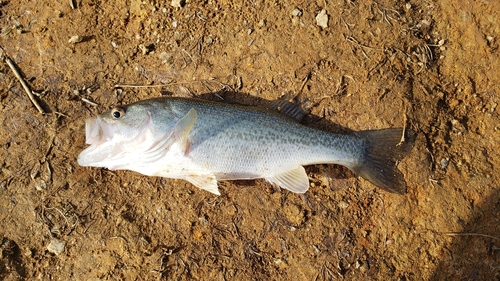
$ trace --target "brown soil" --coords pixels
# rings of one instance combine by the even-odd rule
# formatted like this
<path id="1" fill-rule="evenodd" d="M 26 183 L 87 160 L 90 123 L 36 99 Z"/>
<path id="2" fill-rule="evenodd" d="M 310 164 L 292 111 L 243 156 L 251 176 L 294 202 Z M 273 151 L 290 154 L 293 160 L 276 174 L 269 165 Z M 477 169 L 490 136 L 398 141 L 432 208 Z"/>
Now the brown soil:
<path id="1" fill-rule="evenodd" d="M 189 1 L 181 8 L 173 8 L 168 1 L 76 1 L 76 9 L 70 8 L 70 1 L 0 1 L 0 46 L 16 64 L 48 114 L 40 115 L 5 62 L 0 64 L 0 279 L 91 280 L 500 280 L 499 106 L 500 64 L 499 59 L 500 5 L 498 1 L 433 0 L 285 1 Z M 308 167 L 312 186 L 305 196 L 275 190 L 263 180 L 221 182 L 221 197 L 198 189 L 185 181 L 146 177 L 133 172 L 79 167 L 75 158 L 85 146 L 84 119 L 112 106 L 171 93 L 178 96 L 199 96 L 211 92 L 214 99 L 223 98 L 248 103 L 277 99 L 284 93 L 300 94 L 311 113 L 305 123 L 331 131 L 359 130 L 409 126 L 419 132 L 414 149 L 399 165 L 409 185 L 407 195 L 388 194 L 342 167 L 321 165 Z M 315 17 L 324 8 L 329 16 L 328 28 L 317 26 Z M 115 84 L 166 85 L 154 88 L 114 88 Z M 57 241 L 65 243 L 61 253 L 51 248 Z M 80 36 L 82 42 L 69 43 L 71 36 Z M 303 13 L 299 16 L 291 16 L 296 7 Z M 84 97 L 98 106 L 83 101 Z"/>

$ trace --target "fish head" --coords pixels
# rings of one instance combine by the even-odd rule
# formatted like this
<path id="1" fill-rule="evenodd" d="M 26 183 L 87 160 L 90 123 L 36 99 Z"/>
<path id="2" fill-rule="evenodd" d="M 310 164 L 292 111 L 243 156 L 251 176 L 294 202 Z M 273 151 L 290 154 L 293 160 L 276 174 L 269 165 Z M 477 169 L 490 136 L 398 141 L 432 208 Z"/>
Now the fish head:
<path id="1" fill-rule="evenodd" d="M 107 142 L 112 142 L 114 143 L 127 142 L 135 139 L 139 136 L 150 126 L 151 120 L 151 114 L 145 108 L 138 106 L 120 106 L 107 111 L 96 116 L 88 118 L 86 121 L 86 144 L 95 145 Z"/>
<path id="2" fill-rule="evenodd" d="M 105 167 L 111 169 L 116 169 L 133 161 L 137 158 L 137 154 L 147 146 L 154 142 L 152 129 L 153 123 L 150 107 L 140 104 L 116 107 L 86 120 L 86 143 L 91 145 L 80 153 L 77 160 L 79 165 L 84 166 Z"/>

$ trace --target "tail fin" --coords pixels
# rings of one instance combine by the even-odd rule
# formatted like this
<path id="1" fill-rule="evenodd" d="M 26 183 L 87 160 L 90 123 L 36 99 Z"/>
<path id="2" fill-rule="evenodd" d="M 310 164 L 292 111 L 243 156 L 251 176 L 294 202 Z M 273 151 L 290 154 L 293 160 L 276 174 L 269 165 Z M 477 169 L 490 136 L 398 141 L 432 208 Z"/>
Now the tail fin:
<path id="1" fill-rule="evenodd" d="M 355 133 L 359 138 L 364 140 L 366 144 L 365 149 L 365 157 L 355 166 L 351 168 L 355 173 L 381 188 L 391 192 L 402 194 L 406 193 L 406 184 L 403 176 L 397 167 L 397 162 L 403 158 L 411 151 L 416 135 L 414 131 L 407 129 L 404 131 L 401 129 L 384 129 L 380 130 L 368 130 Z M 405 134 L 404 139 L 402 137 L 403 132 Z"/>

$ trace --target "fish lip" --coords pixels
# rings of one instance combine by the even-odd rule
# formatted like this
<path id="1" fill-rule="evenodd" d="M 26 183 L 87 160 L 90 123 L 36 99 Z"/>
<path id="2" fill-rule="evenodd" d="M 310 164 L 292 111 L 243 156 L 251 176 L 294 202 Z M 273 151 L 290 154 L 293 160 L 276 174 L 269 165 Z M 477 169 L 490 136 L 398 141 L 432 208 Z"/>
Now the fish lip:
<path id="1" fill-rule="evenodd" d="M 100 135 L 101 135 L 100 131 L 100 127 L 98 124 L 97 117 L 91 117 L 86 119 L 85 125 L 86 133 L 86 144 L 91 144 L 98 143 L 100 140 Z"/>
<path id="2" fill-rule="evenodd" d="M 115 125 L 104 120 L 99 116 L 91 117 L 86 119 L 86 144 L 94 145 L 95 144 L 100 144 L 107 141 L 113 140 L 115 132 Z"/>

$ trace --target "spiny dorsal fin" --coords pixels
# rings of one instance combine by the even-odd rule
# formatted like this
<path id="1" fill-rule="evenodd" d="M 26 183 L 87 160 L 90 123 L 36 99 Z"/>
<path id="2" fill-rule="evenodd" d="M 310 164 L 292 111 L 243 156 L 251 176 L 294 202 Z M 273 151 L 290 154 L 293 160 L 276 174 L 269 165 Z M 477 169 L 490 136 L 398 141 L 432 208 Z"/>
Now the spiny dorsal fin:
<path id="1" fill-rule="evenodd" d="M 294 97 L 290 94 L 285 94 L 280 98 L 268 104 L 267 108 L 281 113 L 299 121 L 303 120 L 302 119 L 307 113 L 299 104 L 295 102 L 296 97 Z"/>

